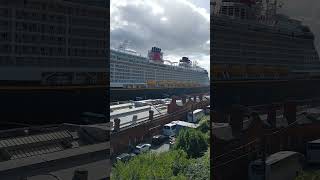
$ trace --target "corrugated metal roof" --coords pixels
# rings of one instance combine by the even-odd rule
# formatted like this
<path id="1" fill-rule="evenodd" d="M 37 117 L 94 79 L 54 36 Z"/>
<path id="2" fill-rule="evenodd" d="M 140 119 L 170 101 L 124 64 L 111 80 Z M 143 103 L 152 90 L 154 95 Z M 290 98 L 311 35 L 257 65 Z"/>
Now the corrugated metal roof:
<path id="1" fill-rule="evenodd" d="M 267 156 L 266 163 L 267 164 L 273 164 L 277 162 L 287 158 L 293 155 L 298 154 L 297 152 L 291 151 L 282 151 L 275 153 L 271 155 L 268 158 Z"/>
<path id="2" fill-rule="evenodd" d="M 199 124 L 191 123 L 183 121 L 172 121 L 172 123 L 174 123 L 178 125 L 191 128 L 195 128 L 199 127 Z"/>
<path id="3" fill-rule="evenodd" d="M 110 118 L 113 119 L 117 117 L 120 117 L 129 115 L 133 113 L 143 111 L 147 111 L 151 110 L 151 106 L 143 106 L 141 107 L 134 107 L 130 109 L 130 108 L 125 109 L 121 109 L 110 113 Z"/>

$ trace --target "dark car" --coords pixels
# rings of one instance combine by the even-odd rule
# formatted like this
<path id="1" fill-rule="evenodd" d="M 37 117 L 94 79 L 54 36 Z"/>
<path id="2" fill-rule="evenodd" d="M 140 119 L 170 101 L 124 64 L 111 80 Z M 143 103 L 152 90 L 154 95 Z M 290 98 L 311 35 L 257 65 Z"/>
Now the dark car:
<path id="1" fill-rule="evenodd" d="M 116 158 L 117 162 L 118 161 L 126 162 L 129 161 L 132 157 L 133 156 L 127 153 L 124 153 L 122 154 L 117 157 Z"/>
<path id="2" fill-rule="evenodd" d="M 167 136 L 161 135 L 155 135 L 157 136 L 153 136 L 152 140 L 152 144 L 155 145 L 159 145 L 166 141 L 168 138 Z"/>

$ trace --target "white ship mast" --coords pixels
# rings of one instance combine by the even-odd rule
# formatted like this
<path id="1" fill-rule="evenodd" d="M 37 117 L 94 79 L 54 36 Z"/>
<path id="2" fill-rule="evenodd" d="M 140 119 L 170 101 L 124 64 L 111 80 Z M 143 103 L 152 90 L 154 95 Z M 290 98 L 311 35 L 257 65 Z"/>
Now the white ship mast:
<path id="1" fill-rule="evenodd" d="M 118 47 L 119 50 L 126 50 L 129 45 L 129 41 L 128 40 L 124 40 L 123 43 L 122 41 Z"/>

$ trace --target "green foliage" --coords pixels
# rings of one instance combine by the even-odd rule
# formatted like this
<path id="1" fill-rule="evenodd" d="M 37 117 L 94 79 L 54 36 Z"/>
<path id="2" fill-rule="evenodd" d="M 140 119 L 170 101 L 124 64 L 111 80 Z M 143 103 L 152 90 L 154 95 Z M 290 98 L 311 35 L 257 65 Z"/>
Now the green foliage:
<path id="1" fill-rule="evenodd" d="M 188 166 L 189 166 L 190 162 L 187 158 L 186 153 L 181 150 L 173 150 L 171 151 L 157 154 L 155 153 L 146 153 L 139 155 L 135 157 L 127 163 L 118 162 L 112 170 L 111 178 L 118 180 L 134 180 L 147 179 L 154 180 L 158 179 L 173 180 L 188 180 L 183 174 Z"/>
<path id="2" fill-rule="evenodd" d="M 209 154 L 210 150 L 208 150 L 201 158 L 195 159 L 191 159 L 192 162 L 189 165 L 185 170 L 186 171 L 185 173 L 188 177 L 189 179 L 198 180 L 206 180 L 210 179 L 210 163 Z"/>
<path id="3" fill-rule="evenodd" d="M 200 126 L 198 128 L 201 132 L 206 133 L 208 133 L 210 129 L 210 124 L 208 123 L 210 123 L 209 119 L 210 121 L 210 116 L 205 116 L 200 120 L 199 124 Z"/>
<path id="4" fill-rule="evenodd" d="M 311 172 L 301 172 L 299 176 L 294 179 L 296 180 L 320 180 L 320 171 L 313 171 Z"/>
<path id="5" fill-rule="evenodd" d="M 210 115 L 206 115 L 204 116 L 200 119 L 199 123 L 205 122 L 209 122 L 210 119 Z"/>
<path id="6" fill-rule="evenodd" d="M 189 158 L 197 158 L 203 155 L 203 153 L 207 150 L 208 146 L 208 139 L 209 139 L 207 135 L 203 133 L 200 130 L 188 128 L 187 129 L 183 129 L 180 131 L 176 140 L 175 149 L 181 149 L 186 152 Z"/>
<path id="7" fill-rule="evenodd" d="M 210 165 L 208 145 L 209 141 L 209 116 L 207 116 L 200 121 L 200 128 L 196 129 L 182 129 L 179 133 L 173 149 L 162 153 L 144 153 L 135 157 L 126 163 L 119 161 L 114 166 L 111 173 L 111 179 L 120 180 L 138 180 L 142 179 L 155 180 L 205 180 L 210 179 Z"/>

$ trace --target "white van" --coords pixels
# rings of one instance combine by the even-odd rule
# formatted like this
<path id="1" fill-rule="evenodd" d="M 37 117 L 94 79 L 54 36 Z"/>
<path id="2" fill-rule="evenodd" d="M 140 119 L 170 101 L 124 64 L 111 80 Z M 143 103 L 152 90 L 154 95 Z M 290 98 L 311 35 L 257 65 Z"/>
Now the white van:
<path id="1" fill-rule="evenodd" d="M 196 124 L 183 121 L 171 121 L 173 122 L 164 125 L 163 130 L 163 135 L 168 136 L 176 136 L 179 132 L 181 130 L 187 128 L 191 128 L 195 129 L 199 127 L 199 124 Z"/>
<path id="2" fill-rule="evenodd" d="M 165 124 L 163 128 L 163 135 L 168 136 L 174 136 L 176 135 L 176 131 L 177 125 L 174 123 L 167 123 L 169 124 Z"/>
<path id="3" fill-rule="evenodd" d="M 275 153 L 266 158 L 265 167 L 265 172 L 264 170 L 263 161 L 260 159 L 253 161 L 249 164 L 248 171 L 250 180 L 293 180 L 298 174 L 302 169 L 303 167 L 304 156 L 300 153 L 291 151 L 281 151 L 276 153 Z M 265 178 L 263 177 L 266 176 Z"/>

